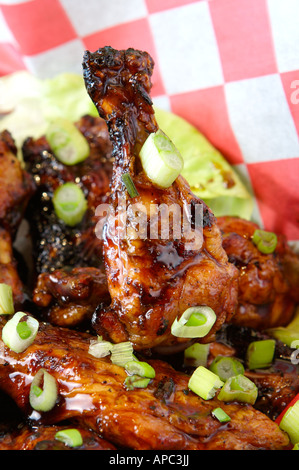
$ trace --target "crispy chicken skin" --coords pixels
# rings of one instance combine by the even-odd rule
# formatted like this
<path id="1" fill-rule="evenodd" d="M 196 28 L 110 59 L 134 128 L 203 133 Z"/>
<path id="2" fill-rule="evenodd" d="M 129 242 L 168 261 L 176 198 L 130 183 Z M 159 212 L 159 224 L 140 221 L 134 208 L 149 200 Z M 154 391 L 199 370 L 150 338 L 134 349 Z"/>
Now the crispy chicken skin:
<path id="1" fill-rule="evenodd" d="M 109 357 L 98 359 L 88 353 L 91 337 L 87 334 L 41 323 L 38 333 L 33 343 L 22 353 L 16 354 L 0 342 L 0 388 L 12 398 L 29 422 L 35 425 L 55 425 L 67 421 L 82 428 L 91 429 L 115 446 L 127 449 L 144 450 L 224 449 L 229 450 L 279 449 L 287 448 L 289 444 L 288 436 L 280 430 L 277 424 L 249 405 L 237 404 L 226 404 L 215 398 L 204 401 L 188 389 L 189 376 L 175 370 L 165 362 L 158 360 L 149 361 L 156 371 L 156 376 L 145 389 L 127 390 L 123 382 L 127 376 L 124 368 L 112 364 Z M 33 377 L 42 366 L 56 379 L 58 386 L 58 397 L 55 406 L 51 411 L 39 414 L 31 409 L 29 401 L 29 390 Z M 211 411 L 218 406 L 222 407 L 232 419 L 225 426 L 211 416 Z M 6 320 L 0 319 L 2 326 Z"/>
<path id="2" fill-rule="evenodd" d="M 85 51 L 83 69 L 87 91 L 97 107 L 99 114 L 107 123 L 113 147 L 114 160 L 109 204 L 111 209 L 103 230 L 103 251 L 109 290 L 112 302 L 108 309 L 98 309 L 94 317 L 94 326 L 98 333 L 108 337 L 115 342 L 130 340 L 136 349 L 171 346 L 178 343 L 185 344 L 187 340 L 172 337 L 170 329 L 173 321 L 190 306 L 207 305 L 215 311 L 217 319 L 207 341 L 234 313 L 237 296 L 237 269 L 229 263 L 222 247 L 221 233 L 217 226 L 215 218 L 207 206 L 192 194 L 186 181 L 181 176 L 167 189 L 158 188 L 150 181 L 142 170 L 139 157 L 139 150 L 149 134 L 158 130 L 150 95 L 153 60 L 147 53 L 131 49 L 119 51 L 106 47 L 93 53 Z M 136 236 L 136 223 L 130 215 L 135 204 L 145 210 L 148 230 L 150 207 L 163 205 L 179 207 L 182 215 L 190 207 L 201 206 L 203 215 L 202 226 L 194 226 L 194 243 L 191 249 L 186 236 L 176 239 L 171 229 L 167 239 Z M 122 180 L 123 173 L 129 173 L 140 195 L 130 200 Z M 126 220 L 122 226 L 122 201 L 125 201 Z M 122 229 L 125 236 L 119 235 Z"/>
<path id="3" fill-rule="evenodd" d="M 23 169 L 17 155 L 17 150 L 12 135 L 7 131 L 0 132 L 0 186 L 1 190 L 0 197 L 0 226 L 8 230 L 12 237 L 14 237 L 22 219 L 28 202 L 34 191 L 34 186 L 33 179 L 30 174 Z"/>
<path id="4" fill-rule="evenodd" d="M 19 275 L 17 263 L 15 257 L 14 259 L 12 240 L 10 233 L 6 230 L 0 226 L 0 283 L 2 283 L 10 285 L 12 289 L 15 308 L 20 308 L 25 300 L 26 297 L 23 283 Z"/>
<path id="5" fill-rule="evenodd" d="M 264 254 L 259 251 L 252 241 L 253 232 L 260 227 L 254 223 L 235 217 L 219 217 L 218 223 L 223 235 L 223 246 L 231 263 L 234 263 L 239 270 L 239 289 L 237 313 L 233 316 L 232 322 L 252 328 L 261 329 L 277 326 L 283 326 L 289 323 L 294 313 L 296 302 L 298 298 L 299 289 L 298 264 L 299 260 L 297 255 L 291 251 L 283 237 L 279 236 L 276 251 L 272 254 Z"/>

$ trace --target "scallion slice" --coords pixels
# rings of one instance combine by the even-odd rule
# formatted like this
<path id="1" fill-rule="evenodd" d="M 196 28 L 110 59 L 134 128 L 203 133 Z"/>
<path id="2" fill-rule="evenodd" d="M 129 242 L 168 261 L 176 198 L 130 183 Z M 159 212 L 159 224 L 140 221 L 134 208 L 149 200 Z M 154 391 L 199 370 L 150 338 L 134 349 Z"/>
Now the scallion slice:
<path id="1" fill-rule="evenodd" d="M 0 283 L 0 314 L 6 314 L 10 315 L 14 313 L 14 307 L 13 296 L 12 287 L 9 285 L 4 283 Z"/>
<path id="2" fill-rule="evenodd" d="M 59 430 L 55 435 L 55 439 L 58 440 L 63 443 L 70 447 L 80 447 L 83 443 L 82 435 L 81 435 L 80 431 L 74 428 L 75 429 L 71 428 L 69 429 Z"/>
<path id="3" fill-rule="evenodd" d="M 275 351 L 275 347 L 276 343 L 274 339 L 267 339 L 265 340 L 261 340 L 252 342 L 248 347 L 246 355 L 247 363 L 249 369 L 254 369 L 265 368 L 270 366 L 273 360 Z"/>
<path id="4" fill-rule="evenodd" d="M 57 383 L 54 377 L 48 373 L 45 369 L 41 368 L 34 377 L 30 387 L 29 400 L 31 406 L 34 410 L 46 412 L 51 410 L 55 405 L 57 398 L 58 394 L 58 390 Z"/>
<path id="5" fill-rule="evenodd" d="M 72 122 L 63 118 L 56 118 L 55 121 L 50 124 L 46 132 L 46 138 L 57 159 L 65 165 L 75 165 L 85 160 L 89 156 L 90 150 L 89 144 L 84 136 Z"/>
<path id="6" fill-rule="evenodd" d="M 125 369 L 128 374 L 133 375 L 137 375 L 141 377 L 152 378 L 156 377 L 155 376 L 155 371 L 153 367 L 149 364 L 145 362 L 136 360 L 130 360 L 132 361 L 128 361 L 125 365 Z"/>
<path id="7" fill-rule="evenodd" d="M 226 402 L 230 402 L 235 401 L 245 403 L 254 404 L 256 400 L 258 394 L 258 390 L 255 384 L 249 379 L 245 376 L 241 374 L 231 377 L 225 382 L 223 386 L 218 395 L 218 399 Z"/>
<path id="8" fill-rule="evenodd" d="M 254 232 L 252 239 L 253 242 L 257 247 L 260 252 L 264 254 L 269 254 L 274 252 L 277 245 L 277 238 L 276 234 L 262 230 L 258 229 Z"/>
<path id="9" fill-rule="evenodd" d="M 82 220 L 86 211 L 87 207 L 87 202 L 85 198 L 84 194 L 82 190 L 76 183 L 69 182 L 62 185 L 55 190 L 52 201 L 53 203 L 55 212 L 58 218 L 62 219 L 67 225 L 72 226 L 79 224 Z"/>
<path id="10" fill-rule="evenodd" d="M 128 173 L 126 173 L 122 175 L 122 180 L 125 185 L 128 192 L 131 198 L 137 197 L 139 194 L 132 179 L 130 174 Z"/>
<path id="11" fill-rule="evenodd" d="M 140 157 L 143 168 L 148 178 L 155 184 L 163 188 L 169 188 L 182 171 L 184 162 L 180 153 L 173 143 L 162 130 L 159 130 L 155 133 L 151 133 L 146 140 L 140 151 Z"/>
<path id="12" fill-rule="evenodd" d="M 187 366 L 191 367 L 206 366 L 209 352 L 209 347 L 210 347 L 208 343 L 206 344 L 194 343 L 194 344 L 190 346 L 184 350 L 184 365 Z"/>
<path id="13" fill-rule="evenodd" d="M 89 349 L 88 353 L 95 357 L 100 358 L 107 356 L 111 353 L 113 346 L 111 342 L 103 340 L 102 337 L 98 337 L 97 340 L 92 340 L 90 343 Z"/>
<path id="14" fill-rule="evenodd" d="M 137 375 L 127 376 L 124 382 L 124 384 L 127 390 L 133 390 L 136 388 L 146 388 L 149 383 L 151 379 L 150 378 L 142 377 L 141 377 Z"/>
<path id="15" fill-rule="evenodd" d="M 111 353 L 111 362 L 116 365 L 118 365 L 124 367 L 130 361 L 135 360 L 134 352 L 133 350 L 133 346 L 131 342 L 127 341 L 128 342 L 124 342 L 118 343 L 113 345 Z"/>
<path id="16" fill-rule="evenodd" d="M 190 338 L 198 338 L 206 336 L 208 334 L 215 322 L 217 317 L 213 310 L 207 306 L 200 306 L 196 307 L 191 307 L 186 310 L 180 318 L 179 320 L 176 318 L 171 327 L 171 334 L 177 337 Z"/>
<path id="17" fill-rule="evenodd" d="M 299 450 L 299 443 L 297 443 L 293 446 L 292 450 Z"/>
<path id="18" fill-rule="evenodd" d="M 39 325 L 39 321 L 23 312 L 17 312 L 4 326 L 2 330 L 2 340 L 13 352 L 20 353 L 27 349 L 27 348 L 34 340 L 38 331 Z M 20 327 L 20 321 L 22 317 L 26 317 L 26 322 L 22 322 Z"/>
<path id="19" fill-rule="evenodd" d="M 292 444 L 295 444 L 299 442 L 299 401 L 296 401 L 294 405 L 288 408 L 286 412 L 283 416 L 281 421 L 280 422 L 279 427 L 288 434 Z"/>
<path id="20" fill-rule="evenodd" d="M 231 419 L 229 415 L 227 415 L 227 414 L 222 408 L 218 407 L 211 411 L 212 416 L 218 420 L 219 422 L 224 423 L 229 422 Z"/>
<path id="21" fill-rule="evenodd" d="M 210 365 L 209 369 L 220 377 L 224 382 L 229 378 L 236 375 L 244 374 L 244 368 L 241 362 L 236 359 L 237 358 L 222 356 L 217 356 Z"/>
<path id="22" fill-rule="evenodd" d="M 192 374 L 189 380 L 188 385 L 191 390 L 202 398 L 206 400 L 213 398 L 215 396 L 217 389 L 223 386 L 223 381 L 221 381 L 219 377 L 208 369 L 200 365 Z"/>

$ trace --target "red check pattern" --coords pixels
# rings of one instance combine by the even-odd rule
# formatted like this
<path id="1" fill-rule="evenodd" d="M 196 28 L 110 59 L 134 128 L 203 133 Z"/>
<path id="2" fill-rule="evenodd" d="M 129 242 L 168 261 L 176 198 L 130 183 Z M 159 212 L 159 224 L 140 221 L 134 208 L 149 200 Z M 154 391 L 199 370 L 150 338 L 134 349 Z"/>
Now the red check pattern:
<path id="1" fill-rule="evenodd" d="M 118 48 L 132 47 L 148 51 L 155 60 L 152 95 L 156 105 L 173 111 L 195 125 L 224 155 L 230 162 L 247 174 L 255 195 L 259 218 L 267 229 L 283 233 L 291 240 L 299 240 L 299 32 L 296 19 L 299 15 L 299 0 L 201 0 L 75 0 L 0 0 L 0 76 L 22 69 L 27 69 L 42 78 L 66 71 L 80 73 L 83 50 L 93 50 L 106 45 Z"/>

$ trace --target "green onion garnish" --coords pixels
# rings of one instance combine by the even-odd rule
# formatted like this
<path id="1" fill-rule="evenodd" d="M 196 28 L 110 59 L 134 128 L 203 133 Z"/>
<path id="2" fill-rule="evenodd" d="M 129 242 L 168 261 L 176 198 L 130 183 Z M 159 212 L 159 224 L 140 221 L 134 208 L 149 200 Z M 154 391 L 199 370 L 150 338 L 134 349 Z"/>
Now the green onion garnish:
<path id="1" fill-rule="evenodd" d="M 171 334 L 177 337 L 192 338 L 198 338 L 206 336 L 209 332 L 214 324 L 216 320 L 216 316 L 214 312 L 210 307 L 204 306 L 200 306 L 196 307 L 192 307 L 187 309 L 179 319 L 175 319 L 171 327 Z"/>
<path id="2" fill-rule="evenodd" d="M 213 398 L 215 396 L 217 389 L 223 386 L 223 381 L 221 381 L 219 377 L 208 369 L 200 365 L 192 374 L 189 380 L 188 385 L 191 390 L 202 398 L 206 400 Z"/>
<path id="3" fill-rule="evenodd" d="M 83 440 L 80 431 L 76 429 L 66 429 L 58 431 L 55 435 L 55 439 L 58 440 L 63 443 L 70 447 L 78 447 L 82 445 L 83 444 Z"/>
<path id="4" fill-rule="evenodd" d="M 14 313 L 14 308 L 13 295 L 12 288 L 11 286 L 4 283 L 0 283 L 0 314 L 7 314 L 9 315 Z"/>
<path id="5" fill-rule="evenodd" d="M 251 343 L 248 347 L 246 357 L 248 368 L 252 370 L 253 369 L 265 368 L 270 366 L 273 360 L 275 351 L 275 344 L 276 344 L 274 339 L 267 339 L 265 340 L 255 341 Z"/>
<path id="6" fill-rule="evenodd" d="M 83 135 L 73 123 L 63 118 L 56 118 L 56 120 L 50 124 L 46 132 L 46 138 L 57 159 L 65 165 L 75 165 L 85 160 L 89 156 L 90 150 L 88 142 Z"/>
<path id="7" fill-rule="evenodd" d="M 89 351 L 87 352 L 93 356 L 99 358 L 105 357 L 111 353 L 113 346 L 111 342 L 103 340 L 102 337 L 98 337 L 97 340 L 93 340 L 90 342 Z"/>
<path id="8" fill-rule="evenodd" d="M 182 156 L 173 143 L 165 134 L 163 131 L 159 130 L 155 133 L 151 133 L 146 140 L 141 149 L 140 154 L 141 162 L 144 170 L 148 178 L 155 184 L 163 188 L 169 188 L 182 171 L 184 162 Z"/>
<path id="9" fill-rule="evenodd" d="M 54 206 L 55 214 L 61 219 L 69 226 L 74 226 L 80 223 L 83 218 L 87 208 L 87 202 L 85 198 L 84 194 L 82 190 L 76 183 L 69 182 L 62 185 L 55 190 L 52 201 Z"/>
<path id="10" fill-rule="evenodd" d="M 4 326 L 2 330 L 2 340 L 13 352 L 20 353 L 27 349 L 27 348 L 34 340 L 36 336 L 39 326 L 39 322 L 37 320 L 23 312 L 17 312 Z M 20 327 L 20 320 L 26 315 L 26 322 L 22 322 Z"/>
<path id="11" fill-rule="evenodd" d="M 213 417 L 217 419 L 219 422 L 224 423 L 229 422 L 231 419 L 229 415 L 227 415 L 227 414 L 222 408 L 218 407 L 219 408 L 213 409 L 211 413 Z"/>
<path id="12" fill-rule="evenodd" d="M 236 359 L 232 357 L 221 356 L 217 356 L 213 361 L 209 368 L 213 372 L 219 376 L 221 380 L 225 381 L 229 378 L 236 375 L 244 374 L 244 368 L 241 362 Z"/>
<path id="13" fill-rule="evenodd" d="M 133 350 L 133 346 L 131 342 L 120 342 L 122 343 L 113 344 L 113 347 L 111 353 L 111 362 L 116 365 L 118 365 L 124 367 L 130 361 L 135 360 L 134 352 Z"/>
<path id="14" fill-rule="evenodd" d="M 132 390 L 136 388 L 146 388 L 149 383 L 151 379 L 150 378 L 142 377 L 141 377 L 137 375 L 131 375 L 133 376 L 129 376 L 125 379 L 124 384 L 127 390 Z"/>
<path id="15" fill-rule="evenodd" d="M 40 369 L 34 377 L 30 387 L 29 400 L 31 406 L 34 410 L 46 412 L 51 410 L 54 406 L 56 402 L 58 394 L 57 382 L 53 376 L 48 373 L 45 369 Z"/>
<path id="16" fill-rule="evenodd" d="M 288 408 L 286 412 L 283 416 L 281 421 L 279 425 L 280 428 L 288 434 L 292 444 L 295 444 L 299 442 L 299 401 L 296 401 L 294 405 Z"/>
<path id="17" fill-rule="evenodd" d="M 237 401 L 237 402 L 254 404 L 256 400 L 258 394 L 258 390 L 255 384 L 249 379 L 245 376 L 241 374 L 231 377 L 225 382 L 223 386 L 218 395 L 218 399 L 224 401 L 228 402 Z"/>
<path id="18" fill-rule="evenodd" d="M 268 329 L 267 331 L 269 335 L 279 340 L 284 343 L 288 346 L 292 347 L 292 343 L 298 340 L 299 338 L 299 309 L 297 309 L 293 318 L 289 324 L 287 326 L 283 327 L 276 327 Z"/>
<path id="19" fill-rule="evenodd" d="M 297 443 L 293 446 L 292 450 L 299 450 L 299 443 Z"/>
<path id="20" fill-rule="evenodd" d="M 156 377 L 155 376 L 155 371 L 153 367 L 149 364 L 148 363 L 136 360 L 131 360 L 125 364 L 125 369 L 128 374 L 133 375 L 137 375 L 141 377 L 152 378 Z"/>
<path id="21" fill-rule="evenodd" d="M 137 197 L 139 194 L 132 179 L 130 174 L 128 173 L 126 173 L 122 175 L 122 180 L 125 185 L 128 192 L 131 198 Z"/>
<path id="22" fill-rule="evenodd" d="M 192 345 L 185 349 L 184 354 L 184 365 L 187 366 L 191 367 L 206 366 L 209 352 L 209 344 L 204 344 L 196 343 Z"/>
<path id="23" fill-rule="evenodd" d="M 254 232 L 252 239 L 253 242 L 257 247 L 260 252 L 265 254 L 269 254 L 274 252 L 277 245 L 277 238 L 276 234 L 262 230 L 258 229 Z"/>

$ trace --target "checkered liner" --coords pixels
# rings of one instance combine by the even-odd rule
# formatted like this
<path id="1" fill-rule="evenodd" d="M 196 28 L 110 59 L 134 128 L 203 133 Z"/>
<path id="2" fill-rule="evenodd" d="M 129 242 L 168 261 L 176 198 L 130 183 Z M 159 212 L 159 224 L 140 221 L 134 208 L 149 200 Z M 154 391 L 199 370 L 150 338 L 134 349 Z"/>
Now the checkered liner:
<path id="1" fill-rule="evenodd" d="M 255 218 L 267 229 L 285 234 L 290 241 L 299 239 L 299 188 L 298 184 L 299 166 L 299 0 L 82 0 L 0 0 L 0 76 L 22 69 L 28 69 L 42 79 L 66 71 L 82 73 L 81 63 L 84 49 L 95 50 L 106 45 L 119 49 L 130 47 L 149 51 L 155 61 L 152 95 L 156 105 L 175 112 L 197 127 L 225 156 L 229 161 L 251 184 L 257 202 Z"/>

